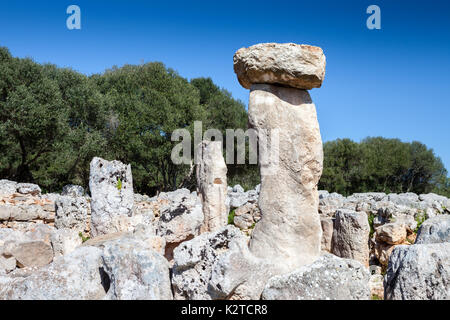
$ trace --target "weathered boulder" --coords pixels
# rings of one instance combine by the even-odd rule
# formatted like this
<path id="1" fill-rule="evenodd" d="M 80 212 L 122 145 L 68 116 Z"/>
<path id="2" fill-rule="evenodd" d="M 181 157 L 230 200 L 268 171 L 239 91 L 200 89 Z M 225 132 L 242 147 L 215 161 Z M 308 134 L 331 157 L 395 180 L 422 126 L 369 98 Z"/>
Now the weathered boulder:
<path id="1" fill-rule="evenodd" d="M 389 258 L 393 251 L 397 245 L 395 245 L 383 242 L 376 242 L 374 248 L 374 252 L 375 256 L 380 264 L 383 266 L 387 266 L 389 261 Z"/>
<path id="2" fill-rule="evenodd" d="M 65 185 L 62 190 L 61 195 L 62 196 L 81 197 L 85 196 L 85 191 L 83 187 L 82 186 L 69 184 L 70 185 Z"/>
<path id="3" fill-rule="evenodd" d="M 12 181 L 4 179 L 0 179 L 0 195 L 3 196 L 8 196 L 17 192 L 17 182 Z"/>
<path id="4" fill-rule="evenodd" d="M 162 194 L 157 198 L 166 201 L 159 207 L 160 216 L 156 226 L 157 230 L 157 235 L 164 238 L 166 242 L 166 258 L 172 260 L 173 251 L 178 245 L 184 241 L 192 239 L 200 233 L 200 229 L 204 222 L 204 218 L 201 201 L 195 192 L 191 192 L 187 189 L 180 189 L 175 191 Z"/>
<path id="5" fill-rule="evenodd" d="M 91 235 L 94 237 L 103 234 L 125 231 L 131 231 L 135 225 L 130 221 L 133 211 L 133 206 L 134 202 L 132 176 L 130 165 L 126 165 L 118 161 L 109 161 L 96 157 L 90 162 L 90 175 L 89 186 L 92 198 L 91 203 Z"/>
<path id="6" fill-rule="evenodd" d="M 12 271 L 16 268 L 16 260 L 14 257 L 10 256 L 6 257 L 2 255 L 0 255 L 0 274 L 4 273 L 8 273 Z"/>
<path id="7" fill-rule="evenodd" d="M 283 273 L 283 270 L 277 265 L 268 260 L 256 257 L 249 250 L 246 237 L 238 237 L 228 244 L 228 250 L 220 255 L 213 264 L 212 269 L 211 277 L 208 284 L 208 292 L 212 299 L 245 300 L 260 300 L 262 291 L 267 282 L 272 276 Z"/>
<path id="8" fill-rule="evenodd" d="M 197 148 L 197 156 L 199 163 L 197 164 L 196 171 L 198 190 L 202 203 L 204 217 L 204 221 L 200 232 L 209 232 L 218 230 L 227 224 L 227 220 L 228 212 L 226 204 L 227 190 L 227 167 L 222 152 L 222 141 L 202 141 Z"/>
<path id="9" fill-rule="evenodd" d="M 318 208 L 318 198 L 317 185 L 322 171 L 323 153 L 322 145 L 315 107 L 307 91 L 298 89 L 262 84 L 253 84 L 250 92 L 249 111 L 249 125 L 257 131 L 260 143 L 259 147 L 261 182 L 259 205 L 262 217 L 253 231 L 249 249 L 255 256 L 273 261 L 288 272 L 302 265 L 312 263 L 320 255 L 322 232 Z"/>
<path id="10" fill-rule="evenodd" d="M 405 241 L 407 236 L 406 225 L 399 223 L 388 223 L 376 228 L 376 237 L 377 241 L 384 242 L 390 244 L 399 244 Z"/>
<path id="11" fill-rule="evenodd" d="M 322 235 L 321 250 L 328 252 L 331 252 L 332 243 L 332 239 L 334 230 L 334 223 L 333 219 L 327 218 L 322 218 L 321 221 L 322 231 Z"/>
<path id="12" fill-rule="evenodd" d="M 443 300 L 450 299 L 450 243 L 445 243 L 403 245 L 397 246 L 391 254 L 384 284 L 386 300 Z"/>
<path id="13" fill-rule="evenodd" d="M 169 274 L 169 263 L 164 257 L 156 252 L 144 242 L 128 237 L 125 237 L 105 243 L 102 256 L 103 268 L 110 280 L 110 288 L 105 299 L 122 300 L 172 300 L 171 286 Z"/>
<path id="14" fill-rule="evenodd" d="M 242 48 L 237 51 L 234 56 L 234 70 L 238 77 L 240 83 L 245 89 L 250 89 L 252 84 L 279 84 L 291 87 L 308 90 L 321 87 L 325 74 L 325 57 L 321 48 L 308 45 L 300 45 L 292 43 L 286 43 L 282 44 L 274 43 L 265 43 L 252 46 L 248 48 Z"/>
<path id="15" fill-rule="evenodd" d="M 437 243 L 450 242 L 450 215 L 438 215 L 423 222 L 418 231 L 417 236 L 415 242 L 417 244 L 422 244 Z"/>
<path id="16" fill-rule="evenodd" d="M 208 288 L 208 284 L 211 278 L 212 273 L 212 269 L 219 256 L 225 253 L 229 248 L 231 244 L 237 241 L 246 241 L 245 237 L 240 230 L 233 226 L 229 225 L 217 231 L 209 233 L 204 233 L 197 237 L 182 244 L 174 250 L 174 263 L 172 271 L 172 285 L 175 299 L 180 300 L 190 299 L 191 300 L 209 300 L 212 298 Z"/>
<path id="17" fill-rule="evenodd" d="M 320 195 L 319 196 L 319 212 L 324 215 L 328 216 L 333 217 L 337 209 L 339 209 L 343 208 L 345 200 L 345 197 L 335 192 L 330 194 L 331 193 L 326 192 L 326 193 L 322 191 Z"/>
<path id="18" fill-rule="evenodd" d="M 102 250 L 92 247 L 81 247 L 70 254 L 57 259 L 51 264 L 25 277 L 16 277 L 10 276 L 0 281 L 4 285 L 0 285 L 0 300 L 81 300 L 100 299 L 104 297 L 109 288 L 109 281 L 102 269 L 101 256 Z"/>
<path id="19" fill-rule="evenodd" d="M 87 232 L 89 229 L 89 218 L 88 214 L 90 210 L 90 205 L 85 197 L 73 196 L 59 196 L 55 203 L 56 208 L 55 221 L 55 227 L 59 229 L 67 228 L 75 230 L 79 232 Z"/>
<path id="20" fill-rule="evenodd" d="M 39 267 L 44 266 L 50 263 L 53 259 L 53 250 L 50 244 L 41 241 L 25 241 L 13 245 L 10 250 L 11 254 L 16 260 L 19 267 Z"/>
<path id="21" fill-rule="evenodd" d="M 330 254 L 325 254 L 312 264 L 303 266 L 288 274 L 280 275 L 272 277 L 268 282 L 262 294 L 262 298 L 268 300 L 368 300 L 370 296 L 369 280 L 370 276 L 368 270 L 360 263 L 354 260 L 340 258 Z"/>
<path id="22" fill-rule="evenodd" d="M 364 212 L 358 212 L 350 210 L 342 209 L 336 211 L 336 219 L 334 225 L 334 229 L 332 241 L 332 247 L 331 252 L 339 257 L 353 259 L 358 261 L 367 267 L 369 264 L 369 241 L 370 227 L 368 221 L 367 214 Z"/>
<path id="23" fill-rule="evenodd" d="M 53 232 L 51 236 L 51 242 L 53 250 L 54 256 L 55 258 L 60 256 L 69 254 L 82 244 L 82 239 L 80 236 L 78 231 L 74 229 L 69 229 L 66 228 L 62 229 L 58 229 Z"/>
<path id="24" fill-rule="evenodd" d="M 369 285 L 372 299 L 384 299 L 384 284 L 383 286 L 384 277 L 380 274 L 374 274 L 370 276 Z"/>
<path id="25" fill-rule="evenodd" d="M 253 190 L 248 190 L 246 193 L 240 185 L 235 185 L 233 188 L 229 187 L 228 188 L 226 203 L 229 205 L 230 209 L 238 208 L 247 204 L 250 203 L 252 204 L 257 203 L 259 196 L 259 185 Z"/>
<path id="26" fill-rule="evenodd" d="M 18 183 L 17 186 L 17 192 L 21 194 L 28 195 L 39 195 L 41 194 L 41 190 L 39 186 L 35 184 L 27 183 Z"/>

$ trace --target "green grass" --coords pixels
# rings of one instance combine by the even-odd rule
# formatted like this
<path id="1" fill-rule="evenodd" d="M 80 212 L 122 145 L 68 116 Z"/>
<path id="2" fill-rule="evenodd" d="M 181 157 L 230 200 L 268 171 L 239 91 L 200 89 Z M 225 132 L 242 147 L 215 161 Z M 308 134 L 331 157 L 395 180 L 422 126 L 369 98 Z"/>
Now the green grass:
<path id="1" fill-rule="evenodd" d="M 230 225 L 234 225 L 235 210 L 233 208 L 232 212 L 231 210 L 228 216 L 228 224 Z"/>
<path id="2" fill-rule="evenodd" d="M 118 190 L 121 190 L 122 188 L 122 182 L 120 178 L 119 177 L 116 185 L 116 186 Z"/>
<path id="3" fill-rule="evenodd" d="M 375 294 L 372 294 L 371 299 L 372 300 L 384 300 L 382 298 Z"/>
<path id="4" fill-rule="evenodd" d="M 415 219 L 417 223 L 417 226 L 414 232 L 417 233 L 420 227 L 425 220 L 428 219 L 428 215 L 424 212 L 420 211 L 417 213 L 419 213 Z"/>

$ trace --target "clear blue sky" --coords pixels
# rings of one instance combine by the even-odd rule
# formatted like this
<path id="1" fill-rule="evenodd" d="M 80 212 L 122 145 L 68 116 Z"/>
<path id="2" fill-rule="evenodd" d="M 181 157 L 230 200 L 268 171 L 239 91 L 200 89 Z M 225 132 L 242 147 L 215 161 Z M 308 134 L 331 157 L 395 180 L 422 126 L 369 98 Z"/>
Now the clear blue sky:
<path id="1" fill-rule="evenodd" d="M 137 64 L 142 62 L 161 61 L 187 78 L 210 77 L 219 85 L 247 104 L 248 91 L 240 87 L 233 71 L 232 55 L 239 48 L 262 42 L 289 42 L 310 44 L 322 47 L 327 57 L 326 77 L 322 88 L 312 90 L 311 95 L 317 107 L 322 136 L 325 141 L 347 137 L 358 141 L 367 136 L 395 137 L 407 141 L 418 140 L 432 148 L 450 171 L 450 1 L 363 0 L 301 1 L 233 1 L 153 1 L 75 0 L 59 1 L 4 1 L 0 2 L 0 46 L 7 46 L 15 56 L 33 58 L 39 62 L 49 62 L 88 74 L 101 72 L 114 65 Z M 66 27 L 66 8 L 72 4 L 80 5 L 82 17 L 82 30 L 69 31 Z M 366 9 L 371 3 L 381 7 L 382 30 L 367 30 L 366 25 Z"/>

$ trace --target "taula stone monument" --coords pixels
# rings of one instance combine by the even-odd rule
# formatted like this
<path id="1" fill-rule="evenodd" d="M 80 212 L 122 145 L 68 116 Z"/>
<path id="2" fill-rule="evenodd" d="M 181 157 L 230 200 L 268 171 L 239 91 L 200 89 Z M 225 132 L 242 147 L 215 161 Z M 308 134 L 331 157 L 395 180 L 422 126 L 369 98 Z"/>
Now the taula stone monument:
<path id="1" fill-rule="evenodd" d="M 253 231 L 249 246 L 252 253 L 257 257 L 270 260 L 282 270 L 289 272 L 300 266 L 314 262 L 320 255 L 322 231 L 318 208 L 318 195 L 317 186 L 322 172 L 323 158 L 322 142 L 315 107 L 307 90 L 320 87 L 325 76 L 325 57 L 321 48 L 308 45 L 265 43 L 238 50 L 234 57 L 234 69 L 242 86 L 250 89 L 249 112 L 249 126 L 257 131 L 260 148 L 259 159 L 274 159 L 274 153 L 278 153 L 275 172 L 271 166 L 262 165 L 259 160 L 261 175 L 261 186 L 259 202 L 262 218 Z M 277 142 L 269 132 L 278 130 Z M 266 140 L 266 147 L 261 147 L 261 140 Z"/>

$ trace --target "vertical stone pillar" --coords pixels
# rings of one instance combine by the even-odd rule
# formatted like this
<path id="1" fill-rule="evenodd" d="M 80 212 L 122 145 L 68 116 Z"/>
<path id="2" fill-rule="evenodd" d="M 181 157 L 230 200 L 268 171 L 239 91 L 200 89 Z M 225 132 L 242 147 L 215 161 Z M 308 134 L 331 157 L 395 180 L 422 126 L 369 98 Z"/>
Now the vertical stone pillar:
<path id="1" fill-rule="evenodd" d="M 200 230 L 201 233 L 206 232 L 213 232 L 218 230 L 227 224 L 228 213 L 226 205 L 227 187 L 227 169 L 222 152 L 222 141 L 203 141 L 197 148 L 199 162 L 197 165 L 196 174 L 198 187 L 198 191 L 202 201 L 203 212 L 204 216 L 204 222 Z"/>
<path id="2" fill-rule="evenodd" d="M 268 141 L 268 147 L 259 145 L 260 152 L 259 159 L 274 159 L 274 152 L 278 152 L 278 158 L 275 166 L 260 164 L 261 176 L 261 186 L 259 204 L 262 218 L 253 231 L 249 249 L 257 257 L 268 259 L 287 272 L 316 260 L 320 255 L 322 232 L 320 218 L 318 212 L 318 194 L 317 185 L 322 172 L 323 154 L 322 144 L 316 110 L 307 89 L 321 86 L 325 70 L 325 58 L 320 48 L 305 45 L 287 44 L 259 44 L 236 52 L 234 59 L 235 71 L 241 84 L 250 90 L 249 111 L 249 125 L 258 132 L 259 141 Z M 275 129 L 279 132 L 276 136 L 278 141 L 273 141 L 271 134 Z M 271 150 L 271 145 L 277 146 Z"/>
<path id="3" fill-rule="evenodd" d="M 131 165 L 126 165 L 118 161 L 109 161 L 96 157 L 90 162 L 90 177 L 89 186 L 91 194 L 91 234 L 93 237 L 104 234 L 125 231 L 131 231 L 133 227 L 130 223 L 130 218 L 133 213 L 134 197 L 131 168 Z"/>

